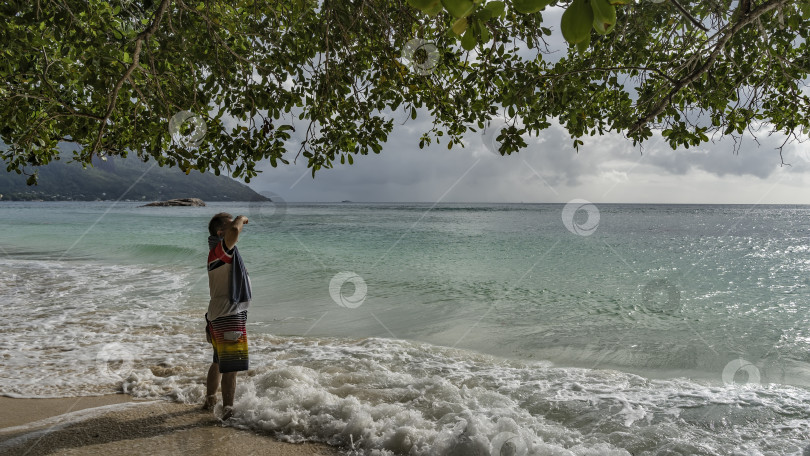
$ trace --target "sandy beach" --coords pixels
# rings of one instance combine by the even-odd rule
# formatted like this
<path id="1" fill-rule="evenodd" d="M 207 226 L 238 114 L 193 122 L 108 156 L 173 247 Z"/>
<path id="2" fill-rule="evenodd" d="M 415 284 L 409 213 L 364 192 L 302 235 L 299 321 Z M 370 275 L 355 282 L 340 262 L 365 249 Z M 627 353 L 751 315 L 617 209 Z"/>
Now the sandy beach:
<path id="1" fill-rule="evenodd" d="M 23 399 L 0 397 L 0 454 L 19 455 L 94 455 L 193 454 L 198 455 L 247 454 L 269 454 L 283 456 L 334 456 L 339 454 L 336 449 L 326 445 L 309 443 L 297 444 L 281 442 L 266 434 L 224 426 L 209 412 L 202 412 L 198 406 L 160 401 L 137 401 L 124 394 L 106 396 L 50 399 Z"/>

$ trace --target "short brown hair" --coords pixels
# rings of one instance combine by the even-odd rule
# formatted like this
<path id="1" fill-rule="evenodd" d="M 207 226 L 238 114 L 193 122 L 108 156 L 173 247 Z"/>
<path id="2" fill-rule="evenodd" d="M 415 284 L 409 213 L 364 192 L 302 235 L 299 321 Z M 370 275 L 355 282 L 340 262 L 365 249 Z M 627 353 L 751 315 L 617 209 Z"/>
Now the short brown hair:
<path id="1" fill-rule="evenodd" d="M 217 231 L 224 229 L 229 220 L 233 219 L 232 215 L 226 212 L 222 212 L 213 216 L 209 223 L 208 228 L 210 236 L 217 236 Z"/>

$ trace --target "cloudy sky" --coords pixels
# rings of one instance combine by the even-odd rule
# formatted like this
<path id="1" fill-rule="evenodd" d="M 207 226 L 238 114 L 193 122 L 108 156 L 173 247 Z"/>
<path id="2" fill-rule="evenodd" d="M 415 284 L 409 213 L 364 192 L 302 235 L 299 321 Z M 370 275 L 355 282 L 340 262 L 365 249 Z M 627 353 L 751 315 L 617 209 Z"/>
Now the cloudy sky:
<path id="1" fill-rule="evenodd" d="M 319 171 L 313 180 L 303 157 L 295 164 L 273 168 L 266 162 L 258 167 L 264 171 L 249 185 L 259 192 L 271 192 L 289 202 L 316 201 L 323 202 L 349 200 L 359 202 L 567 202 L 575 198 L 596 202 L 659 203 L 810 204 L 810 142 L 787 145 L 783 153 L 785 162 L 792 166 L 783 166 L 776 147 L 783 143 L 783 136 L 768 136 L 765 128 L 758 136 L 759 145 L 749 135 L 736 153 L 732 139 L 718 137 L 716 142 L 696 148 L 673 150 L 657 135 L 645 144 L 643 151 L 618 134 L 587 138 L 578 153 L 571 146 L 572 140 L 562 127 L 554 126 L 542 132 L 540 137 L 523 136 L 530 147 L 510 156 L 494 155 L 496 130 L 504 124 L 496 121 L 486 133 L 468 133 L 465 147 L 448 150 L 445 142 L 419 150 L 418 137 L 430 129 L 432 123 L 427 110 L 422 110 L 414 121 L 403 113 L 393 113 L 395 129 L 380 155 L 356 156 L 354 166 L 336 164 L 333 169 Z M 543 13 L 543 20 L 554 32 L 549 41 L 550 54 L 545 59 L 556 60 L 566 49 L 557 26 L 563 9 L 553 8 Z M 533 51 L 526 50 L 524 57 L 533 58 Z"/>
<path id="2" fill-rule="evenodd" d="M 736 155 L 730 138 L 696 148 L 673 150 L 657 136 L 651 139 L 642 152 L 629 141 L 616 134 L 586 139 L 578 154 L 571 146 L 572 141 L 561 127 L 555 126 L 543 132 L 541 137 L 524 136 L 530 147 L 517 154 L 502 156 L 493 153 L 495 127 L 486 132 L 468 133 L 465 148 L 447 149 L 445 143 L 419 150 L 418 137 L 430 128 L 430 119 L 424 113 L 416 119 L 397 125 L 380 155 L 357 156 L 353 165 L 337 165 L 332 169 L 318 171 L 314 179 L 306 167 L 306 159 L 301 156 L 297 163 L 273 168 L 266 163 L 259 167 L 264 171 L 249 184 L 257 191 L 271 192 L 290 202 L 308 201 L 485 202 L 566 202 L 576 197 L 596 202 L 671 203 L 785 203 L 810 204 L 810 142 L 786 146 L 784 157 L 792 166 L 782 166 L 776 147 L 782 142 L 777 136 L 760 135 L 759 145 L 751 139 L 745 140 Z"/>

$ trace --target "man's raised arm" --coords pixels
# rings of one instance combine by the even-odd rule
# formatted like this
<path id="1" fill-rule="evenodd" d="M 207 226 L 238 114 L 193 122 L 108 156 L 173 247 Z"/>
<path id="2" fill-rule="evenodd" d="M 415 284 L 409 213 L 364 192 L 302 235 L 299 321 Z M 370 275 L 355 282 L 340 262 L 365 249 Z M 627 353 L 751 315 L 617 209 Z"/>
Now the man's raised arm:
<path id="1" fill-rule="evenodd" d="M 230 250 L 235 246 L 238 241 L 238 239 L 243 227 L 243 225 L 248 224 L 248 218 L 244 216 L 240 215 L 232 221 L 230 226 L 226 228 L 225 233 L 224 239 L 227 249 Z"/>

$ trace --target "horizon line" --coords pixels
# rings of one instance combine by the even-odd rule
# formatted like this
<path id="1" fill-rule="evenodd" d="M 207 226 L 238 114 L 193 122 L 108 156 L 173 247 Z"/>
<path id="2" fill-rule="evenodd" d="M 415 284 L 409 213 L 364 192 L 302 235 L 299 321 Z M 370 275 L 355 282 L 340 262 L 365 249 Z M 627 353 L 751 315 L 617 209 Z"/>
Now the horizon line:
<path id="1" fill-rule="evenodd" d="M 550 204 L 569 204 L 566 202 L 495 202 L 478 201 L 474 202 L 444 201 L 440 202 L 432 201 L 353 201 L 349 200 L 339 201 L 334 200 L 322 201 L 285 201 L 284 202 L 289 204 L 293 203 L 314 204 L 440 204 L 533 204 L 537 205 Z M 762 206 L 767 205 L 781 205 L 804 206 L 810 206 L 810 203 L 725 203 L 719 202 L 715 203 L 699 202 L 678 203 L 670 202 L 598 202 L 588 201 L 592 204 L 603 204 L 662 205 L 736 205 L 745 206 L 758 205 Z M 213 203 L 236 202 L 253 202 L 251 201 L 237 201 L 210 201 Z"/>
<path id="2" fill-rule="evenodd" d="M 466 204 L 485 205 L 510 204 L 517 205 L 521 204 L 528 205 L 565 205 L 569 202 L 493 202 L 480 201 L 472 202 L 444 201 L 440 202 L 432 201 L 354 201 L 348 200 L 338 201 L 334 200 L 324 201 L 288 201 L 281 199 L 286 204 L 433 204 L 437 205 L 448 204 Z M 603 202 L 587 201 L 591 204 L 610 205 L 674 205 L 685 206 L 690 205 L 717 206 L 721 205 L 727 206 L 810 206 L 810 203 L 729 203 L 717 202 L 713 203 L 701 202 Z M 10 200 L 0 198 L 0 203 L 60 203 L 64 202 L 75 203 L 99 203 L 115 201 L 111 199 L 103 200 Z M 256 203 L 257 201 L 250 200 L 208 200 L 207 203 Z M 145 200 L 134 200 L 124 199 L 119 202 L 141 203 Z M 258 201 L 259 202 L 273 202 L 271 201 Z"/>

